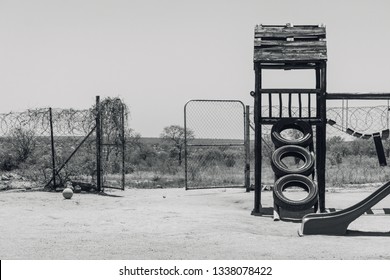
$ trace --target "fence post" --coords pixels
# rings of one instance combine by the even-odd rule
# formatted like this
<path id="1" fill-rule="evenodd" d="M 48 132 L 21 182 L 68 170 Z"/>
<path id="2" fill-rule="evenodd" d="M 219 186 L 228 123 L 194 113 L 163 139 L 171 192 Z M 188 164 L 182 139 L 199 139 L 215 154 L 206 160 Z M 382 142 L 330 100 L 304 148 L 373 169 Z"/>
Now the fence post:
<path id="1" fill-rule="evenodd" d="M 121 108 L 122 112 L 121 117 L 121 130 L 122 135 L 121 139 L 122 145 L 122 182 L 122 190 L 126 189 L 125 188 L 125 117 L 124 110 L 124 106 L 121 102 Z"/>
<path id="2" fill-rule="evenodd" d="M 245 182 L 246 192 L 250 192 L 250 106 L 247 105 L 245 109 L 245 123 L 244 121 L 245 127 L 245 134 L 244 138 L 245 152 Z"/>
<path id="3" fill-rule="evenodd" d="M 51 145 L 52 167 L 53 185 L 53 189 L 55 189 L 56 185 L 56 173 L 55 154 L 54 139 L 53 124 L 52 113 L 52 109 L 50 106 L 49 111 L 49 115 L 50 129 Z"/>
<path id="4" fill-rule="evenodd" d="M 101 115 L 100 100 L 100 96 L 96 96 L 96 163 L 97 189 L 100 192 L 102 188 L 101 175 Z"/>
<path id="5" fill-rule="evenodd" d="M 389 111 L 390 109 L 389 104 L 390 106 L 389 102 L 389 98 L 387 101 L 386 119 L 386 129 L 389 129 Z"/>
<path id="6" fill-rule="evenodd" d="M 187 110 L 187 104 L 191 101 L 189 101 L 185 104 L 184 109 L 184 155 L 185 175 L 185 190 L 188 190 L 188 170 L 187 172 L 188 164 L 188 158 L 187 160 L 188 155 L 187 144 L 187 114 L 186 116 Z"/>

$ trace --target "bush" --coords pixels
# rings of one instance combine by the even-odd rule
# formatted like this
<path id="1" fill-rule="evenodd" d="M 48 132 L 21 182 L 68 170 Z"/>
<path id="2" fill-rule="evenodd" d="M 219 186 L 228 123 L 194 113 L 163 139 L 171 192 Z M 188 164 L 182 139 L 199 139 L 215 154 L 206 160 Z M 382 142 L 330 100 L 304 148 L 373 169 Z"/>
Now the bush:
<path id="1" fill-rule="evenodd" d="M 240 156 L 237 152 L 231 151 L 228 151 L 224 152 L 224 161 L 226 166 L 229 167 L 234 167 L 236 165 L 237 161 L 237 160 Z"/>
<path id="2" fill-rule="evenodd" d="M 330 156 L 329 158 L 331 165 L 338 165 L 342 163 L 343 159 L 342 155 L 340 154 L 342 153 L 337 152 L 333 152 Z"/>
<path id="3" fill-rule="evenodd" d="M 21 128 L 16 128 L 11 131 L 11 141 L 12 149 L 15 153 L 17 156 L 19 161 L 22 162 L 26 161 L 32 154 L 34 151 L 36 147 L 37 142 L 35 134 L 33 130 L 27 130 L 20 127 Z"/>
<path id="4" fill-rule="evenodd" d="M 212 149 L 204 151 L 201 155 L 201 157 L 203 161 L 208 163 L 211 165 L 216 165 L 224 160 L 224 157 L 223 152 L 222 152 L 218 149 Z"/>
<path id="5" fill-rule="evenodd" d="M 0 162 L 0 169 L 3 171 L 11 171 L 18 168 L 20 163 L 18 159 L 18 157 L 13 154 L 6 153 L 2 153 L 0 156 L 1 157 Z"/>

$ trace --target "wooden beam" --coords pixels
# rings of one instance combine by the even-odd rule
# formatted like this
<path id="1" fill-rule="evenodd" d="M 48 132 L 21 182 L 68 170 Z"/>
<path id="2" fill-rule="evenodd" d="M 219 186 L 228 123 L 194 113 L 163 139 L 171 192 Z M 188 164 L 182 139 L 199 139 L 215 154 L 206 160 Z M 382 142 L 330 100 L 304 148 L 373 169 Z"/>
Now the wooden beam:
<path id="1" fill-rule="evenodd" d="M 303 118 L 293 117 L 285 117 L 282 119 L 296 120 L 301 120 L 309 123 L 312 125 L 322 125 L 322 119 L 315 118 L 301 117 Z M 271 125 L 275 124 L 283 118 L 279 118 L 275 117 L 276 118 L 263 118 L 259 120 L 261 124 L 267 125 Z"/>
<path id="2" fill-rule="evenodd" d="M 319 93 L 322 91 L 319 89 L 301 89 L 297 88 L 293 89 L 283 88 L 276 88 L 272 89 L 266 88 L 268 89 L 259 89 L 259 93 L 269 93 L 274 94 L 285 93 Z"/>
<path id="3" fill-rule="evenodd" d="M 258 61 L 254 61 L 254 64 L 258 67 L 264 69 L 290 70 L 309 69 L 315 69 L 322 60 L 302 60 L 298 61 L 292 60 L 278 61 L 266 60 L 268 61 L 259 60 Z"/>
<path id="4" fill-rule="evenodd" d="M 390 99 L 390 93 L 329 93 L 325 96 L 327 100 L 332 100 L 351 99 L 371 100 L 380 99 L 384 99 L 382 100 Z"/>

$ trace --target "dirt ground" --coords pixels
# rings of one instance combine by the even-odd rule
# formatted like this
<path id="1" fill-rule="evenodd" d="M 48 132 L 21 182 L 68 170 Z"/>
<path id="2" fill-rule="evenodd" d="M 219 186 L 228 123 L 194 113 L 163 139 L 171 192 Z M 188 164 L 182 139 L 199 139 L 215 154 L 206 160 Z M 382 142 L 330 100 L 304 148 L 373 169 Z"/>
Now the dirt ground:
<path id="1" fill-rule="evenodd" d="M 350 225 L 350 232 L 345 236 L 309 236 L 299 237 L 297 233 L 301 223 L 274 220 L 269 216 L 251 216 L 254 192 L 248 193 L 241 189 L 194 190 L 188 191 L 181 189 L 128 189 L 124 191 L 107 191 L 106 195 L 75 193 L 71 200 L 65 200 L 61 193 L 55 193 L 31 191 L 24 192 L 4 191 L 0 193 L 0 259 L 6 260 L 21 259 L 33 260 L 40 259 L 183 259 L 276 259 L 280 260 L 337 259 L 390 259 L 390 215 L 362 216 Z M 372 190 L 327 192 L 326 196 L 327 206 L 339 209 L 352 205 L 369 195 Z M 262 192 L 263 207 L 272 206 L 272 191 Z M 375 209 L 390 208 L 390 196 L 376 205 Z"/>

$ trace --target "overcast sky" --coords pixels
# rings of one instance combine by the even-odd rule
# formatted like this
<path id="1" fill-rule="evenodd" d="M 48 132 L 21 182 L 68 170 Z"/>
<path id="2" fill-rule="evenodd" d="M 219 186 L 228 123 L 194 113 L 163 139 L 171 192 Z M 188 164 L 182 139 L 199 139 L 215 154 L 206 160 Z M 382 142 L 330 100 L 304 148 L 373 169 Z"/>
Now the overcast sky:
<path id="1" fill-rule="evenodd" d="M 96 95 L 122 97 L 129 106 L 131 113 L 130 126 L 145 136 L 158 136 L 164 127 L 173 124 L 183 125 L 183 106 L 189 99 L 238 99 L 249 105 L 254 102 L 248 93 L 254 88 L 253 55 L 253 29 L 256 24 L 322 24 L 327 26 L 328 62 L 328 92 L 390 92 L 390 0 L 321 1 L 309 0 L 280 1 L 274 0 L 64 0 L 0 0 L 0 112 L 19 111 L 36 107 L 73 108 L 79 109 L 88 108 L 93 104 Z M 312 73 L 302 73 L 297 80 L 289 70 L 288 77 L 267 73 L 264 78 L 265 86 L 281 87 L 284 83 L 288 85 L 309 87 L 313 86 Z M 280 81 L 280 77 L 286 78 L 284 82 Z"/>

